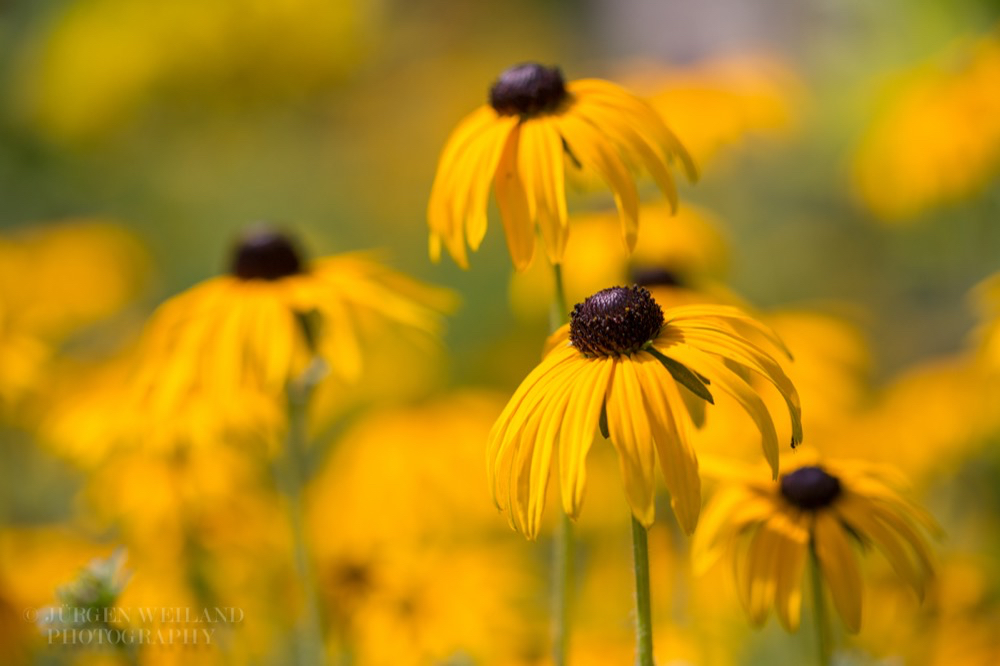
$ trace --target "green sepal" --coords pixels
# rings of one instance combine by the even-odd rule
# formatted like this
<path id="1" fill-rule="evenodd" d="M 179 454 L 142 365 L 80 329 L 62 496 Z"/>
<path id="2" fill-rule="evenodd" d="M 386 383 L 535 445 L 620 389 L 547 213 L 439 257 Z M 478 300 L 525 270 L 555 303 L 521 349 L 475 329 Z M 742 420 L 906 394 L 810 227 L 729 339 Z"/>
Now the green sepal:
<path id="1" fill-rule="evenodd" d="M 655 357 L 668 371 L 675 381 L 695 395 L 710 404 L 714 404 L 714 399 L 706 385 L 711 382 L 705 377 L 691 370 L 679 362 L 664 355 L 653 347 L 649 346 L 646 351 Z"/>

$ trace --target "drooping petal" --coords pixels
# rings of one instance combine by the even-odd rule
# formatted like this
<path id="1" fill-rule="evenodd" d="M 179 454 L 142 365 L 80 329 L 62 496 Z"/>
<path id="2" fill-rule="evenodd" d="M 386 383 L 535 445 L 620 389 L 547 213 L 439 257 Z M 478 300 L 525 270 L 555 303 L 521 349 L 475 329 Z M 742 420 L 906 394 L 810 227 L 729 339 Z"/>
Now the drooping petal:
<path id="1" fill-rule="evenodd" d="M 682 530 L 689 535 L 694 532 L 701 508 L 701 486 L 696 453 L 690 443 L 686 423 L 675 415 L 668 398 L 670 394 L 675 394 L 678 402 L 680 398 L 672 378 L 656 359 L 645 353 L 633 354 L 633 362 L 642 384 L 647 408 L 650 414 L 650 423 L 661 471 L 671 495 L 671 504 Z"/>
<path id="2" fill-rule="evenodd" d="M 515 392 L 492 428 L 487 441 L 487 473 L 494 501 L 500 510 L 509 510 L 509 486 L 507 482 L 512 472 L 511 468 L 526 421 L 544 398 L 546 386 L 558 380 L 566 365 L 580 355 L 576 349 L 564 348 L 551 353 L 528 375 Z"/>
<path id="3" fill-rule="evenodd" d="M 550 263 L 556 264 L 562 261 L 568 231 L 567 222 L 568 217 L 565 198 L 564 163 L 562 140 L 552 123 L 543 118 L 524 121 L 520 127 L 521 136 L 518 163 L 521 178 L 526 188 L 530 218 L 538 221 Z"/>
<path id="4" fill-rule="evenodd" d="M 530 469 L 530 488 L 527 506 L 527 522 L 524 528 L 525 536 L 534 540 L 539 530 L 550 476 L 552 456 L 567 407 L 575 388 L 575 381 L 584 367 L 577 365 L 563 377 L 560 385 L 553 386 L 550 390 L 550 397 L 540 409 L 542 414 Z"/>
<path id="5" fill-rule="evenodd" d="M 849 525 L 855 533 L 874 543 L 887 559 L 896 571 L 916 592 L 922 600 L 924 593 L 925 578 L 914 566 L 900 538 L 879 519 L 867 501 L 850 493 L 845 493 L 836 503 L 834 507 L 845 523 Z"/>
<path id="6" fill-rule="evenodd" d="M 695 348 L 680 344 L 667 345 L 661 346 L 657 340 L 653 346 L 663 354 L 674 359 L 696 372 L 710 379 L 714 386 L 724 391 L 736 400 L 755 423 L 761 435 L 763 452 L 771 468 L 773 478 L 777 479 L 778 469 L 778 446 L 777 435 L 773 422 L 765 404 L 746 381 L 719 361 Z"/>
<path id="7" fill-rule="evenodd" d="M 530 265 L 534 254 L 535 239 L 532 214 L 529 206 L 528 195 L 518 170 L 519 132 L 514 130 L 510 135 L 499 162 L 495 177 L 495 194 L 505 231 L 508 248 L 516 270 L 523 271 Z"/>
<path id="8" fill-rule="evenodd" d="M 606 405 L 610 438 L 617 451 L 627 499 L 637 520 L 647 528 L 654 522 L 654 486 L 656 462 L 648 418 L 643 408 L 642 390 L 632 363 L 626 359 L 618 358 L 615 363 Z"/>
<path id="9" fill-rule="evenodd" d="M 616 84 L 598 79 L 583 79 L 571 82 L 567 89 L 579 99 L 586 99 L 603 105 L 630 119 L 635 128 L 646 136 L 649 142 L 662 146 L 667 153 L 678 157 L 681 161 L 687 177 L 691 182 L 698 181 L 698 170 L 689 153 L 665 123 L 658 113 L 646 102 Z"/>
<path id="10" fill-rule="evenodd" d="M 747 591 L 746 606 L 751 623 L 756 626 L 760 626 L 764 623 L 773 600 L 777 581 L 777 567 L 780 563 L 778 555 L 782 539 L 779 529 L 775 529 L 774 523 L 782 521 L 782 516 L 778 514 L 759 527 L 748 555 Z"/>
<path id="11" fill-rule="evenodd" d="M 479 146 L 482 137 L 497 119 L 496 112 L 484 105 L 468 116 L 455 129 L 447 141 L 439 161 L 428 205 L 428 221 L 431 232 L 431 254 L 434 259 L 434 249 L 442 240 L 457 263 L 467 269 L 464 241 L 461 236 L 461 229 L 457 227 L 454 212 L 455 199 L 460 197 L 463 202 L 467 200 L 468 192 L 457 189 L 455 181 L 466 174 L 461 168 L 462 161 L 469 158 L 469 150 Z"/>
<path id="12" fill-rule="evenodd" d="M 578 517 L 582 505 L 586 481 L 586 459 L 595 435 L 601 409 L 604 404 L 614 364 L 613 358 L 589 360 L 575 379 L 576 387 L 565 415 L 559 445 L 562 502 L 564 511 L 573 518 Z"/>
<path id="13" fill-rule="evenodd" d="M 791 359 L 791 353 L 778 335 L 770 328 L 738 307 L 725 305 L 702 304 L 698 305 L 682 305 L 666 309 L 663 315 L 668 326 L 677 326 L 683 330 L 689 327 L 701 327 L 719 331 L 728 332 L 732 326 L 738 333 L 743 333 L 743 329 L 760 335 Z"/>
<path id="14" fill-rule="evenodd" d="M 782 536 L 775 559 L 777 577 L 774 598 L 777 617 L 786 630 L 793 632 L 798 630 L 801 614 L 802 590 L 803 578 L 809 541 L 809 534 L 800 515 L 789 515 L 784 523 L 780 525 Z"/>
<path id="15" fill-rule="evenodd" d="M 731 486 L 718 491 L 706 507 L 697 526 L 692 543 L 692 561 L 695 572 L 700 575 L 706 572 L 722 555 L 730 538 L 748 525 L 764 519 L 774 511 L 774 503 L 754 494 L 739 486 Z"/>
<path id="16" fill-rule="evenodd" d="M 676 213 L 678 203 L 676 187 L 667 167 L 667 159 L 658 145 L 648 143 L 646 139 L 628 119 L 603 105 L 595 103 L 586 96 L 582 96 L 574 107 L 574 112 L 605 133 L 619 145 L 622 153 L 629 155 L 636 155 L 667 198 L 671 208 L 672 213 Z"/>
<path id="17" fill-rule="evenodd" d="M 803 438 L 800 401 L 796 388 L 778 364 L 768 355 L 746 339 L 726 333 L 704 329 L 695 329 L 689 328 L 682 333 L 684 341 L 702 350 L 738 363 L 748 368 L 775 386 L 785 402 L 790 416 L 793 442 L 801 442 Z"/>
<path id="18" fill-rule="evenodd" d="M 613 148 L 609 146 L 608 141 L 599 131 L 583 119 L 568 114 L 559 117 L 554 121 L 558 126 L 560 135 L 571 151 L 580 161 L 584 168 L 600 176 L 611 190 L 620 216 L 626 246 L 630 252 L 634 249 L 638 231 L 638 192 L 626 166 Z"/>

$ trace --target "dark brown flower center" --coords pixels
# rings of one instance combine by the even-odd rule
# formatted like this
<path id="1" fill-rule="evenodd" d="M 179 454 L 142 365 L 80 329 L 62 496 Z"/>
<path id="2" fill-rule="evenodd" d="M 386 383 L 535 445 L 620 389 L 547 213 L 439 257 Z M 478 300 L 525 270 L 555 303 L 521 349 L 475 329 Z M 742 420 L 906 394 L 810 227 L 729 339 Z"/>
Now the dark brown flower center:
<path id="1" fill-rule="evenodd" d="M 805 466 L 781 477 L 780 483 L 781 494 L 792 504 L 802 509 L 809 510 L 816 510 L 830 505 L 842 492 L 840 480 L 819 466 Z"/>
<path id="2" fill-rule="evenodd" d="M 634 353 L 658 335 L 664 323 L 663 312 L 644 287 L 633 286 L 629 287 L 612 287 L 598 292 L 575 306 L 571 314 L 570 337 L 573 345 L 587 356 L 610 356 Z"/>
<path id="3" fill-rule="evenodd" d="M 567 92 L 561 71 L 556 67 L 546 67 L 536 63 L 522 63 L 509 68 L 502 73 L 491 88 L 489 98 L 491 106 L 501 115 L 518 115 L 525 117 L 553 111 L 567 98 Z"/>
<path id="4" fill-rule="evenodd" d="M 302 272 L 302 262 L 298 251 L 293 241 L 287 236 L 268 228 L 256 228 L 246 232 L 234 249 L 231 267 L 232 274 L 243 280 L 252 280 L 257 279 L 273 281 Z"/>
<path id="5" fill-rule="evenodd" d="M 645 287 L 681 287 L 685 286 L 685 281 L 679 273 L 663 267 L 655 266 L 636 266 L 631 269 L 631 279 L 634 284 Z"/>

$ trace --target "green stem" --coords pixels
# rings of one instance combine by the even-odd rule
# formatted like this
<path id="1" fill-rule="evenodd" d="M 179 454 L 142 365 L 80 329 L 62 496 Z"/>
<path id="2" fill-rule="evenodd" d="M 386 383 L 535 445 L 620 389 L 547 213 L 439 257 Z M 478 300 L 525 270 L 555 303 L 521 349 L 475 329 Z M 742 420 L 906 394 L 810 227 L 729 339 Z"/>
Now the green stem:
<path id="1" fill-rule="evenodd" d="M 830 666 L 832 654 L 829 618 L 826 611 L 825 598 L 821 571 L 814 544 L 810 544 L 810 563 L 813 597 L 814 615 L 816 627 L 817 643 L 818 666 Z"/>
<path id="2" fill-rule="evenodd" d="M 555 666 L 564 666 L 568 663 L 567 659 L 570 631 L 570 592 L 574 576 L 573 567 L 573 526 L 569 516 L 560 510 L 560 517 L 553 545 L 553 596 L 552 605 L 553 627 L 553 659 Z M 555 291 L 553 310 L 551 318 L 551 329 L 555 331 L 570 320 L 567 306 L 560 264 L 553 264 Z"/>
<path id="3" fill-rule="evenodd" d="M 554 283 L 554 299 L 553 310 L 550 317 L 550 327 L 553 332 L 569 321 L 569 310 L 567 303 L 561 268 L 561 264 L 553 264 Z"/>
<path id="4" fill-rule="evenodd" d="M 304 492 L 308 476 L 308 443 L 307 424 L 308 408 L 315 384 L 312 370 L 307 370 L 303 377 L 287 386 L 288 425 L 283 464 L 284 488 L 288 501 L 289 517 L 292 532 L 296 573 L 301 584 L 304 607 L 303 615 L 299 623 L 295 640 L 297 663 L 310 666 L 323 663 L 325 654 L 320 617 L 320 605 L 316 580 L 309 554 L 304 519 Z"/>
<path id="5" fill-rule="evenodd" d="M 570 592 L 573 575 L 572 523 L 568 515 L 561 511 L 555 541 L 553 545 L 553 633 L 553 659 L 555 666 L 566 666 L 570 629 Z"/>
<path id="6" fill-rule="evenodd" d="M 647 532 L 646 528 L 632 516 L 632 526 L 634 567 L 636 590 L 636 612 L 637 666 L 653 666 L 653 654 L 650 589 Z"/>

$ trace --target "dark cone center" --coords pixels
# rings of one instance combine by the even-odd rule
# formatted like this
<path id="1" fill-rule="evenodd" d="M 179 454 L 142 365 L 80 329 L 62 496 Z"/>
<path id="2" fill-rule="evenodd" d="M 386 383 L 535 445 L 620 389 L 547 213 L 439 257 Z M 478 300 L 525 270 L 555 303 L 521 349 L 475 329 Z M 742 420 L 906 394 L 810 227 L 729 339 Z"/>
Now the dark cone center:
<path id="1" fill-rule="evenodd" d="M 647 287 L 681 287 L 685 286 L 685 282 L 680 274 L 663 267 L 651 266 L 639 266 L 633 268 L 631 271 L 632 282 L 640 286 Z"/>
<path id="2" fill-rule="evenodd" d="M 830 505 L 842 492 L 841 484 L 838 478 L 829 474 L 826 470 L 819 466 L 806 466 L 781 477 L 781 494 L 792 504 L 802 509 L 809 510 L 816 510 Z"/>
<path id="3" fill-rule="evenodd" d="M 567 92 L 561 71 L 556 67 L 546 67 L 536 63 L 523 63 L 509 68 L 502 73 L 491 88 L 489 98 L 491 106 L 501 115 L 518 115 L 525 117 L 553 111 L 567 98 Z"/>
<path id="4" fill-rule="evenodd" d="M 276 280 L 302 272 L 302 263 L 299 253 L 292 240 L 287 236 L 270 229 L 254 229 L 244 235 L 235 248 L 231 266 L 231 273 L 242 280 Z"/>
<path id="5" fill-rule="evenodd" d="M 573 345 L 587 356 L 611 356 L 634 353 L 658 335 L 664 323 L 662 310 L 645 288 L 637 286 L 627 287 L 613 287 L 600 291 L 575 306 L 571 314 L 570 337 Z"/>

